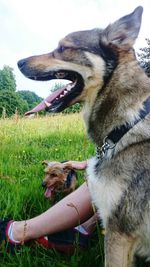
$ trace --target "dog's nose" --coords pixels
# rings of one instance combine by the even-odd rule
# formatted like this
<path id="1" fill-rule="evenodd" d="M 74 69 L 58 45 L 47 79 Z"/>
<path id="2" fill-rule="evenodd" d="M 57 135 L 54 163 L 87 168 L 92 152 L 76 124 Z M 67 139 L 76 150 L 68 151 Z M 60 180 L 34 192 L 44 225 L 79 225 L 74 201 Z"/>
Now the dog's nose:
<path id="1" fill-rule="evenodd" d="M 46 186 L 46 182 L 42 182 L 42 187 L 45 188 Z"/>
<path id="2" fill-rule="evenodd" d="M 20 59 L 22 60 L 19 60 L 17 64 L 18 64 L 19 69 L 21 69 L 25 66 L 26 62 L 26 60 L 24 59 Z"/>

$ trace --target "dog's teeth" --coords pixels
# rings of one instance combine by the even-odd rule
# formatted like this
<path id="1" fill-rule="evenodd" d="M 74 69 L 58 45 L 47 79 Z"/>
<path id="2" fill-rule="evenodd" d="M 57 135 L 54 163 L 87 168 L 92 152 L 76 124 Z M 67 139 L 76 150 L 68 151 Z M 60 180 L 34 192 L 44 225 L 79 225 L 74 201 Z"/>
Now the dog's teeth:
<path id="1" fill-rule="evenodd" d="M 66 91 L 70 91 L 72 87 L 72 84 L 68 84 L 66 89 L 68 90 Z"/>
<path id="2" fill-rule="evenodd" d="M 57 96 L 56 100 L 60 99 L 58 98 Z"/>
<path id="3" fill-rule="evenodd" d="M 60 98 L 64 97 L 63 93 L 62 95 L 61 93 Z"/>
<path id="4" fill-rule="evenodd" d="M 46 107 L 50 107 L 51 105 L 52 104 L 46 101 L 43 102 L 45 103 Z"/>

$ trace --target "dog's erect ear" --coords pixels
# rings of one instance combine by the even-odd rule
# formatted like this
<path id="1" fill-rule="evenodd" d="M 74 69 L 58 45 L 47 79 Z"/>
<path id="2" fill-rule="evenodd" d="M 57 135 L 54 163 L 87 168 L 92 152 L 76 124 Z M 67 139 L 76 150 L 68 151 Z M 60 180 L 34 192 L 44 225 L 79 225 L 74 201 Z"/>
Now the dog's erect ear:
<path id="1" fill-rule="evenodd" d="M 103 31 L 102 40 L 105 44 L 111 44 L 111 43 L 119 47 L 125 46 L 124 47 L 132 47 L 138 35 L 140 28 L 143 9 L 141 6 L 139 6 L 130 14 L 123 17 L 116 21 L 112 24 L 108 25 L 108 27 Z"/>

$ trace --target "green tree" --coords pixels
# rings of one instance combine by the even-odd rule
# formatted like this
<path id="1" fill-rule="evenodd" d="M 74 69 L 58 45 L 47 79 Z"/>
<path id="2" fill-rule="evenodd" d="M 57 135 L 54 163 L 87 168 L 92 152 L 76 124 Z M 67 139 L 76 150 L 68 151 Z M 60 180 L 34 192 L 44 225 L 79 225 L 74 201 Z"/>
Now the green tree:
<path id="1" fill-rule="evenodd" d="M 17 109 L 20 114 L 22 114 L 31 109 L 35 106 L 40 102 L 43 100 L 33 92 L 28 91 L 24 91 L 16 92 L 16 82 L 15 77 L 13 73 L 13 69 L 12 68 L 8 66 L 4 66 L 2 70 L 0 70 L 0 115 L 1 117 L 4 112 L 8 116 L 10 116 L 15 113 L 16 109 Z"/>
<path id="2" fill-rule="evenodd" d="M 1 71 L 0 69 L 0 90 L 9 90 L 15 92 L 16 90 L 16 82 L 15 77 L 13 73 L 13 69 L 10 67 L 5 65 Z"/>
<path id="3" fill-rule="evenodd" d="M 7 116 L 9 116 L 13 115 L 15 112 L 17 107 L 18 112 L 21 114 L 22 114 L 26 111 L 27 111 L 29 107 L 28 108 L 28 103 L 17 95 L 16 92 L 14 92 L 10 90 L 0 90 L 0 116 L 2 116 L 4 109 Z"/>
<path id="4" fill-rule="evenodd" d="M 30 109 L 31 109 L 41 102 L 41 101 L 44 99 L 40 97 L 36 94 L 35 93 L 28 90 L 20 90 L 22 91 L 18 91 L 17 94 L 24 100 L 28 103 L 29 110 Z"/>
<path id="5" fill-rule="evenodd" d="M 55 82 L 57 83 L 53 84 L 55 85 L 51 87 L 51 92 L 55 92 L 56 91 L 60 88 L 64 86 L 62 83 Z"/>
<path id="6" fill-rule="evenodd" d="M 145 71 L 149 78 L 150 76 L 150 39 L 147 38 L 146 40 L 147 44 L 147 46 L 143 48 L 140 48 L 140 50 L 141 52 L 137 54 L 138 56 L 139 61 L 141 66 Z"/>
<path id="7" fill-rule="evenodd" d="M 76 113 L 81 111 L 82 105 L 81 103 L 77 103 L 67 108 L 62 112 L 64 113 Z"/>

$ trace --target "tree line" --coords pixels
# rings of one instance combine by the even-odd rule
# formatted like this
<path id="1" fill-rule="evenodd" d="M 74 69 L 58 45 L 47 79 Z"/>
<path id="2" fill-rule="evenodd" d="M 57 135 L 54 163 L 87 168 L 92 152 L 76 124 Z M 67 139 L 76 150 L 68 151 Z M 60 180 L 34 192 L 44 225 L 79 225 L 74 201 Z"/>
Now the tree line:
<path id="1" fill-rule="evenodd" d="M 150 39 L 147 38 L 146 41 L 147 42 L 147 46 L 143 48 L 140 49 L 140 53 L 137 54 L 141 67 L 145 70 L 145 72 L 148 76 L 149 78 L 150 76 Z"/>
<path id="2" fill-rule="evenodd" d="M 0 70 L 0 116 L 2 116 L 4 112 L 6 116 L 10 116 L 14 114 L 16 111 L 20 114 L 24 114 L 27 111 L 32 108 L 40 102 L 42 101 L 42 98 L 38 96 L 33 92 L 24 90 L 20 91 L 16 91 L 16 80 L 14 75 L 13 70 L 10 66 L 4 66 L 2 70 Z"/>
<path id="3" fill-rule="evenodd" d="M 13 70 L 10 66 L 4 66 L 2 70 L 0 70 L 0 116 L 2 116 L 4 112 L 6 116 L 10 116 L 14 114 L 16 111 L 20 114 L 24 114 L 27 111 L 31 109 L 36 105 L 42 101 L 42 100 L 43 99 L 33 92 L 25 90 L 17 91 L 16 90 L 16 80 L 14 75 Z M 146 47 L 140 49 L 140 51 L 137 55 L 137 57 L 139 61 L 139 63 L 144 70 L 146 74 L 150 77 L 150 39 L 146 39 L 147 44 Z M 65 110 L 65 113 L 75 112 L 79 112 L 82 106 L 78 103 Z M 63 85 L 59 84 L 56 84 L 51 90 L 51 91 L 55 91 L 56 90 Z"/>

